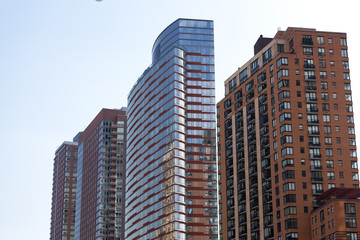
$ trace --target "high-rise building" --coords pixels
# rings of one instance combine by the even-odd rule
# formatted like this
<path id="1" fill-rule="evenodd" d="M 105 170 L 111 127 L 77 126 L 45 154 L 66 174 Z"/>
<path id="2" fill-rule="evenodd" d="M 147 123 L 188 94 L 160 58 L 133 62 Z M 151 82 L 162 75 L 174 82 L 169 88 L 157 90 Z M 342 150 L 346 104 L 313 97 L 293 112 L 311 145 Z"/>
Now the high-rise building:
<path id="1" fill-rule="evenodd" d="M 79 137 L 78 168 L 76 207 L 75 230 L 75 239 L 80 240 L 124 240 L 124 229 L 125 177 L 126 137 L 126 129 L 127 125 L 126 108 L 121 109 L 102 109 L 99 113 Z"/>
<path id="2" fill-rule="evenodd" d="M 51 219 L 50 240 L 69 240 L 74 239 L 75 216 L 76 198 L 77 169 L 78 147 L 78 143 L 76 142 L 65 141 L 55 152 L 53 179 L 52 206 Z"/>
<path id="3" fill-rule="evenodd" d="M 332 188 L 357 188 L 359 184 L 349 66 L 347 42 L 345 33 L 321 32 L 314 29 L 289 28 L 285 31 L 278 31 L 274 38 L 260 37 L 254 47 L 254 56 L 225 81 L 225 97 L 217 104 L 218 134 L 219 188 L 220 239 L 287 239 L 312 239 L 310 215 L 319 205 L 315 199 L 325 191 Z"/>
<path id="4" fill-rule="evenodd" d="M 125 235 L 126 239 L 217 239 L 217 195 L 215 130 L 216 124 L 215 113 L 214 68 L 213 22 L 204 20 L 178 19 L 165 29 L 159 36 L 155 42 L 152 53 L 153 60 L 151 65 L 136 82 L 128 96 L 128 129 L 126 175 L 126 212 Z"/>

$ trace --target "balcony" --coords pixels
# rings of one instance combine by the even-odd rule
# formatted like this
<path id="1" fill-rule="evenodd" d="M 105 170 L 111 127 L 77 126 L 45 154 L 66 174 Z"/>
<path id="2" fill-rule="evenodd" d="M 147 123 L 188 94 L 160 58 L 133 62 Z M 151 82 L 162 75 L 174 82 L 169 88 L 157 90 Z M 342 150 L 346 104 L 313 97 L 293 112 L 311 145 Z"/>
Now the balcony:
<path id="1" fill-rule="evenodd" d="M 309 102 L 317 102 L 317 98 L 315 97 L 306 97 L 306 101 Z"/>
<path id="2" fill-rule="evenodd" d="M 311 181 L 314 182 L 323 182 L 323 177 L 311 177 Z"/>
<path id="3" fill-rule="evenodd" d="M 312 119 L 308 119 L 307 122 L 313 124 L 319 124 L 319 120 Z"/>
<path id="4" fill-rule="evenodd" d="M 320 133 L 319 131 L 308 131 L 308 134 L 312 136 L 313 135 L 317 136 L 321 134 Z"/>
<path id="5" fill-rule="evenodd" d="M 309 154 L 309 157 L 312 158 L 321 158 L 321 154 Z"/>
<path id="6" fill-rule="evenodd" d="M 320 146 L 321 145 L 320 142 L 317 142 L 309 141 L 309 145 L 314 146 Z"/>
<path id="7" fill-rule="evenodd" d="M 316 76 L 314 75 L 305 75 L 304 78 L 306 80 L 316 80 Z"/>
<path id="8" fill-rule="evenodd" d="M 315 69 L 315 65 L 313 64 L 304 64 L 304 68 L 307 69 Z"/>
<path id="9" fill-rule="evenodd" d="M 317 89 L 317 87 L 315 86 L 305 86 L 305 90 L 308 91 L 316 91 Z"/>
<path id="10" fill-rule="evenodd" d="M 307 46 L 313 46 L 314 45 L 312 39 L 310 38 L 303 38 L 302 43 L 302 45 Z"/>
<path id="11" fill-rule="evenodd" d="M 307 108 L 307 112 L 310 113 L 317 113 L 318 111 L 318 109 L 316 108 Z"/>
<path id="12" fill-rule="evenodd" d="M 312 194 L 316 195 L 320 195 L 325 191 L 323 190 L 322 190 L 312 189 Z"/>
<path id="13" fill-rule="evenodd" d="M 311 166 L 311 170 L 322 170 L 322 166 L 312 165 Z"/>

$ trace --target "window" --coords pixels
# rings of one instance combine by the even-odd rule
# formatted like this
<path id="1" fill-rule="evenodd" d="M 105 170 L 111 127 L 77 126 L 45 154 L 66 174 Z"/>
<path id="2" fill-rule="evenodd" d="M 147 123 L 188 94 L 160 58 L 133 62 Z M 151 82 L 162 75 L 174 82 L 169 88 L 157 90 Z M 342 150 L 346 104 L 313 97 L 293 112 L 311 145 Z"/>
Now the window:
<path id="1" fill-rule="evenodd" d="M 278 94 L 279 101 L 280 100 L 284 98 L 290 98 L 290 91 L 286 90 L 282 91 Z"/>
<path id="2" fill-rule="evenodd" d="M 346 72 L 344 73 L 343 74 L 344 80 L 350 80 L 350 74 Z"/>
<path id="3" fill-rule="evenodd" d="M 263 58 L 263 64 L 269 63 L 268 62 L 270 59 L 271 61 L 272 55 L 271 48 L 268 49 L 268 50 L 264 52 L 262 56 Z"/>
<path id="4" fill-rule="evenodd" d="M 317 36 L 317 42 L 319 45 L 323 45 L 324 43 L 324 37 L 322 36 Z"/>
<path id="5" fill-rule="evenodd" d="M 298 240 L 298 233 L 287 233 L 285 237 L 285 240 Z M 282 239 L 277 239 L 280 240 Z"/>
<path id="6" fill-rule="evenodd" d="M 322 106 L 323 111 L 329 111 L 330 109 L 330 105 L 327 103 L 323 103 Z"/>
<path id="7" fill-rule="evenodd" d="M 352 149 L 350 149 L 350 157 L 357 157 L 357 153 L 356 150 Z"/>
<path id="8" fill-rule="evenodd" d="M 311 47 L 303 47 L 303 54 L 306 55 L 313 55 L 313 48 Z"/>
<path id="9" fill-rule="evenodd" d="M 309 144 L 312 145 L 320 145 L 320 142 L 319 137 L 314 137 L 310 136 L 309 139 Z"/>
<path id="10" fill-rule="evenodd" d="M 319 122 L 318 117 L 318 115 L 314 114 L 308 114 L 307 117 L 307 121 L 310 123 L 318 123 Z"/>
<path id="11" fill-rule="evenodd" d="M 351 85 L 349 83 L 345 83 L 344 86 L 344 90 L 351 90 Z"/>
<path id="12" fill-rule="evenodd" d="M 257 58 L 257 59 L 253 61 L 250 65 L 250 68 L 252 73 L 258 70 L 259 68 L 259 58 Z"/>
<path id="13" fill-rule="evenodd" d="M 293 167 L 294 165 L 294 159 L 287 158 L 288 159 L 284 159 L 282 162 L 282 166 L 283 168 L 286 167 Z"/>
<path id="14" fill-rule="evenodd" d="M 311 70 L 307 71 L 304 71 L 304 74 L 305 80 L 314 79 L 316 79 L 315 74 L 315 72 Z"/>
<path id="15" fill-rule="evenodd" d="M 309 125 L 308 128 L 308 133 L 311 134 L 319 134 L 319 127 L 315 125 Z"/>
<path id="16" fill-rule="evenodd" d="M 330 122 L 330 115 L 326 114 L 324 114 L 323 117 L 323 122 Z"/>
<path id="17" fill-rule="evenodd" d="M 347 236 L 347 240 L 358 240 L 358 236 L 356 232 L 352 232 L 350 233 L 348 232 L 346 236 Z"/>
<path id="18" fill-rule="evenodd" d="M 327 168 L 334 168 L 334 164 L 333 160 L 326 160 L 326 164 Z"/>
<path id="19" fill-rule="evenodd" d="M 326 79 L 327 77 L 327 72 L 325 71 L 320 71 L 320 78 L 322 79 Z"/>
<path id="20" fill-rule="evenodd" d="M 356 218 L 345 218 L 346 229 L 347 228 L 355 228 L 357 227 Z"/>
<path id="21" fill-rule="evenodd" d="M 322 235 L 325 234 L 325 224 L 321 225 L 321 233 Z"/>
<path id="22" fill-rule="evenodd" d="M 311 103 L 307 104 L 307 112 L 318 112 L 317 105 L 316 103 Z"/>
<path id="23" fill-rule="evenodd" d="M 282 178 L 283 180 L 288 179 L 293 179 L 295 178 L 295 174 L 294 170 L 287 170 L 282 173 Z"/>
<path id="24" fill-rule="evenodd" d="M 348 127 L 348 134 L 352 134 L 350 135 L 355 134 L 355 130 L 354 127 Z"/>
<path id="25" fill-rule="evenodd" d="M 277 44 L 277 51 L 280 52 L 284 52 L 284 44 Z"/>
<path id="26" fill-rule="evenodd" d="M 357 161 L 351 161 L 351 168 L 353 169 L 357 169 L 358 167 L 358 165 Z"/>
<path id="27" fill-rule="evenodd" d="M 350 94 L 345 94 L 345 101 L 352 101 L 352 95 Z"/>
<path id="28" fill-rule="evenodd" d="M 282 156 L 291 155 L 293 155 L 293 148 L 291 147 L 286 147 L 282 149 L 281 152 Z"/>
<path id="29" fill-rule="evenodd" d="M 282 69 L 278 71 L 277 74 L 277 78 L 280 79 L 280 78 L 285 76 L 289 76 L 289 72 L 288 69 Z"/>
<path id="30" fill-rule="evenodd" d="M 324 126 L 324 133 L 326 134 L 330 134 L 331 132 L 331 126 Z"/>
<path id="31" fill-rule="evenodd" d="M 293 140 L 292 136 L 288 135 L 284 136 L 282 136 L 281 139 L 281 143 L 282 145 L 286 143 L 292 143 L 293 141 Z"/>
<path id="32" fill-rule="evenodd" d="M 347 46 L 347 42 L 346 38 L 341 38 L 340 41 L 341 46 Z"/>
<path id="33" fill-rule="evenodd" d="M 290 102 L 281 102 L 279 105 L 279 110 L 280 112 L 285 109 L 291 109 Z"/>
<path id="34" fill-rule="evenodd" d="M 328 100 L 329 98 L 329 94 L 325 92 L 322 92 L 321 95 L 322 100 Z"/>
<path id="35" fill-rule="evenodd" d="M 352 180 L 354 180 L 358 181 L 359 180 L 359 176 L 358 172 L 353 172 L 352 175 Z"/>
<path id="36" fill-rule="evenodd" d="M 247 69 L 245 69 L 241 72 L 240 72 L 239 78 L 240 76 L 240 84 L 246 81 L 247 77 L 248 77 L 247 73 Z"/>
<path id="37" fill-rule="evenodd" d="M 236 77 L 234 77 L 231 81 L 230 79 L 229 86 L 229 91 L 231 91 L 237 86 Z"/>
<path id="38" fill-rule="evenodd" d="M 281 124 L 280 131 L 281 133 L 286 132 L 292 132 L 292 125 L 290 124 L 283 124 L 282 126 Z"/>
<path id="39" fill-rule="evenodd" d="M 318 48 L 318 56 L 325 56 L 325 48 Z"/>
<path id="40" fill-rule="evenodd" d="M 323 192 L 323 188 L 321 183 L 313 183 L 312 186 L 312 192 L 315 193 L 321 193 Z"/>
<path id="41" fill-rule="evenodd" d="M 330 180 L 334 180 L 335 178 L 335 173 L 333 172 L 327 172 L 327 179 Z"/>
<path id="42" fill-rule="evenodd" d="M 297 229 L 297 219 L 288 219 L 286 220 L 285 221 L 285 227 L 286 231 L 288 229 Z"/>
<path id="43" fill-rule="evenodd" d="M 293 182 L 289 182 L 284 184 L 283 185 L 283 190 L 284 192 L 288 191 L 292 191 L 295 190 L 295 183 Z"/>
<path id="44" fill-rule="evenodd" d="M 291 206 L 284 208 L 284 214 L 285 216 L 292 215 L 297 215 L 297 210 L 295 206 Z"/>
<path id="45" fill-rule="evenodd" d="M 341 52 L 341 56 L 347 58 L 348 56 L 348 54 L 347 49 L 342 49 Z"/>
<path id="46" fill-rule="evenodd" d="M 278 68 L 283 65 L 288 65 L 288 58 L 284 57 L 280 58 L 277 60 L 277 66 Z"/>
<path id="47" fill-rule="evenodd" d="M 315 68 L 314 61 L 313 59 L 304 59 L 304 68 Z"/>
<path id="48" fill-rule="evenodd" d="M 319 68 L 326 68 L 326 60 L 322 59 L 320 59 L 319 62 Z"/>
<path id="49" fill-rule="evenodd" d="M 291 120 L 291 113 L 286 113 L 288 112 L 280 114 L 279 118 L 280 122 L 280 123 L 286 120 Z"/>
<path id="50" fill-rule="evenodd" d="M 326 156 L 330 157 L 333 156 L 333 150 L 330 148 L 326 148 L 326 152 L 325 150 Z"/>
<path id="51" fill-rule="evenodd" d="M 332 145 L 332 138 L 330 137 L 325 137 L 325 145 Z"/>
<path id="52" fill-rule="evenodd" d="M 278 82 L 278 89 L 281 89 L 283 87 L 289 87 L 289 80 L 282 80 Z"/>
<path id="53" fill-rule="evenodd" d="M 254 80 L 251 80 L 250 82 L 246 84 L 245 89 L 246 92 L 248 92 L 254 88 Z"/>
<path id="54" fill-rule="evenodd" d="M 321 157 L 320 150 L 319 148 L 310 148 L 309 151 L 310 158 L 319 158 Z"/>

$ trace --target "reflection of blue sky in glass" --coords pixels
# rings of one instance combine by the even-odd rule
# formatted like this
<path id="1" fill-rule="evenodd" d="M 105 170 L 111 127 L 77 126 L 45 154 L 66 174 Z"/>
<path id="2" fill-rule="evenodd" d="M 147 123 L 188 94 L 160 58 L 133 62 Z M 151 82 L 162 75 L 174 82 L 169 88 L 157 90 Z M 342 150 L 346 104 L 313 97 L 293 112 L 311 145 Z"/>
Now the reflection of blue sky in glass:
<path id="1" fill-rule="evenodd" d="M 1 109 L 0 128 L 2 137 L 0 143 L 1 149 L 0 188 L 3 196 L 0 201 L 1 221 L 2 239 L 45 239 L 49 238 L 52 171 L 54 153 L 57 147 L 65 140 L 71 140 L 74 135 L 88 125 L 102 107 L 119 108 L 125 105 L 128 92 L 141 74 L 152 63 L 151 54 L 152 45 L 163 29 L 178 18 L 214 19 L 215 39 L 216 88 L 217 101 L 221 99 L 224 91 L 222 82 L 253 56 L 253 46 L 260 34 L 272 38 L 280 26 L 284 30 L 287 26 L 316 28 L 318 30 L 347 32 L 352 84 L 352 90 L 360 89 L 360 75 L 359 70 L 360 60 L 358 21 L 356 0 L 344 1 L 341 5 L 335 0 L 301 1 L 295 7 L 284 0 L 278 0 L 275 4 L 270 1 L 261 0 L 255 3 L 231 0 L 227 1 L 205 0 L 190 1 L 185 0 L 178 4 L 169 0 L 131 2 L 127 1 L 104 0 L 100 2 L 93 0 L 69 0 L 57 1 L 35 0 L 0 0 L 0 105 Z M 360 99 L 353 93 L 355 124 L 359 127 Z"/>

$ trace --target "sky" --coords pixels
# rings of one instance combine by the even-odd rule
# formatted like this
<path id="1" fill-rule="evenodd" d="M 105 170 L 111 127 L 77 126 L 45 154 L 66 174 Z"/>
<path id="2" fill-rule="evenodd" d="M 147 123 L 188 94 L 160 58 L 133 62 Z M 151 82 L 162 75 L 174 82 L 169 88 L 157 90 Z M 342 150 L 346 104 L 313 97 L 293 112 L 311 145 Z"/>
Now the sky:
<path id="1" fill-rule="evenodd" d="M 273 37 L 279 29 L 284 30 L 289 26 L 294 27 L 315 28 L 322 31 L 347 32 L 353 95 L 353 101 L 358 137 L 360 129 L 360 96 L 355 95 L 360 86 L 360 49 L 358 42 L 360 38 L 358 9 L 357 0 L 303 0 L 299 1 L 273 0 L 242 1 L 238 0 L 184 0 L 180 1 L 162 0 L 139 0 L 135 1 L 105 0 L 98 2 L 93 0 L 0 0 L 0 131 L 2 136 L 0 140 L 0 214 L 0 225 L 1 239 L 24 240 L 49 239 L 50 225 L 53 160 L 56 149 L 65 141 L 69 141 L 80 131 L 84 129 L 102 108 L 120 108 L 127 105 L 127 94 L 138 78 L 151 63 L 151 52 L 153 43 L 162 30 L 178 18 L 214 19 L 215 35 L 215 54 L 216 92 L 218 102 L 224 95 L 223 81 L 253 56 L 253 46 L 261 33 L 265 37 Z"/>

